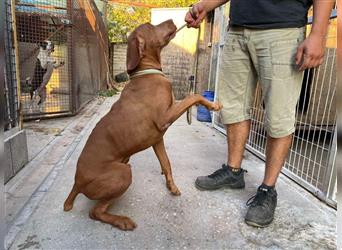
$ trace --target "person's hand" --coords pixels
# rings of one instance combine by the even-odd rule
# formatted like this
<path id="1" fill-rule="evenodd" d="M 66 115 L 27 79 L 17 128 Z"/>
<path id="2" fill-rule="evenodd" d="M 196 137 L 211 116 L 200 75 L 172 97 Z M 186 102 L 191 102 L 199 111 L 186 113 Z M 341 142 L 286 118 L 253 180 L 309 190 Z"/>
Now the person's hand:
<path id="1" fill-rule="evenodd" d="M 326 41 L 325 37 L 320 35 L 311 33 L 300 45 L 297 50 L 296 57 L 296 64 L 299 68 L 300 72 L 306 69 L 311 68 L 317 67 L 323 63 L 324 57 L 325 45 Z"/>
<path id="2" fill-rule="evenodd" d="M 187 23 L 187 27 L 189 28 L 191 27 L 195 28 L 199 28 L 200 25 L 203 20 L 207 14 L 207 12 L 204 7 L 204 5 L 200 2 L 196 4 L 187 12 L 187 13 L 185 17 L 185 22 Z"/>

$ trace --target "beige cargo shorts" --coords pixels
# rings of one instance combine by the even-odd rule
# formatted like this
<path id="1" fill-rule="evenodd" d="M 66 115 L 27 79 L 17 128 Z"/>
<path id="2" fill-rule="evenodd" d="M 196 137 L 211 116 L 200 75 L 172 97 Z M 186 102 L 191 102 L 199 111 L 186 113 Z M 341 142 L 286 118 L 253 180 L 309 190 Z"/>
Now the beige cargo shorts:
<path id="1" fill-rule="evenodd" d="M 221 119 L 224 124 L 231 124 L 251 119 L 251 111 L 253 104 L 257 82 L 260 84 L 262 91 L 262 98 L 265 105 L 265 124 L 268 135 L 274 138 L 280 138 L 292 134 L 295 130 L 295 117 L 296 105 L 300 94 L 303 76 L 303 72 L 299 72 L 295 63 L 295 57 L 298 46 L 305 39 L 305 27 L 300 28 L 272 29 L 262 30 L 231 27 L 226 35 L 220 63 L 218 89 L 218 100 L 223 106 L 221 113 Z"/>

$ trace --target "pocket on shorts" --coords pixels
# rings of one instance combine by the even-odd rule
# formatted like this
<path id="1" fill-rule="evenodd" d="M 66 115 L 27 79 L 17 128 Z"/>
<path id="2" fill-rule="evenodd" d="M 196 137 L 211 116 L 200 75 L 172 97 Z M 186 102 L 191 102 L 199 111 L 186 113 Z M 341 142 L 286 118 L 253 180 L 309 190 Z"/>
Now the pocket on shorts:
<path id="1" fill-rule="evenodd" d="M 224 42 L 224 49 L 227 51 L 234 51 L 236 46 L 237 46 L 237 41 L 236 37 L 235 37 L 231 35 L 227 35 Z"/>
<path id="2" fill-rule="evenodd" d="M 241 40 L 243 36 L 241 35 L 243 34 L 235 33 L 228 31 L 225 35 L 224 46 L 227 47 L 228 50 L 233 51 L 238 47 L 240 47 L 239 40 Z"/>
<path id="3" fill-rule="evenodd" d="M 300 42 L 299 38 L 295 39 L 276 41 L 270 43 L 271 60 L 272 66 L 272 74 L 274 78 L 281 78 L 279 79 L 287 78 L 292 76 L 294 72 L 299 72 L 295 63 L 296 52 Z"/>

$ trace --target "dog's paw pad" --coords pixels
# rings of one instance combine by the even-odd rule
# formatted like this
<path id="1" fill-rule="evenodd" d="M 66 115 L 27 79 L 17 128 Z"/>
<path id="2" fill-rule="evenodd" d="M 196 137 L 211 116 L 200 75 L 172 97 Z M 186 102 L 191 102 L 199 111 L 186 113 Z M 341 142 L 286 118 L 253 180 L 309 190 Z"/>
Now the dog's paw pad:
<path id="1" fill-rule="evenodd" d="M 119 220 L 115 221 L 114 226 L 115 226 L 122 230 L 134 230 L 137 226 L 137 224 L 133 222 L 130 218 L 126 217 L 121 217 Z"/>
<path id="2" fill-rule="evenodd" d="M 169 189 L 172 195 L 178 196 L 182 194 L 181 193 L 177 187 L 174 187 Z"/>
<path id="3" fill-rule="evenodd" d="M 171 191 L 172 195 L 176 196 L 180 196 L 181 194 L 182 193 L 178 190 L 174 192 L 172 192 Z"/>

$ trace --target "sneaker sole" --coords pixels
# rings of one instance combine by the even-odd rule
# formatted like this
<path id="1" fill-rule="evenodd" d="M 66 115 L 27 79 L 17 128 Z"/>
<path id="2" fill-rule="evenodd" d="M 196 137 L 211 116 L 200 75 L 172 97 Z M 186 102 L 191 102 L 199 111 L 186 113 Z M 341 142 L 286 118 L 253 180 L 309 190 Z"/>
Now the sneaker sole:
<path id="1" fill-rule="evenodd" d="M 199 185 L 195 182 L 195 187 L 200 190 L 203 191 L 208 191 L 215 190 L 223 188 L 237 189 L 241 189 L 245 188 L 245 185 L 241 186 L 237 186 L 237 187 L 231 184 L 224 184 L 219 186 L 213 187 L 203 187 Z"/>
<path id="2" fill-rule="evenodd" d="M 271 221 L 266 224 L 261 224 L 251 221 L 245 219 L 245 222 L 247 225 L 259 228 L 263 228 L 267 227 L 272 223 L 273 219 Z"/>

